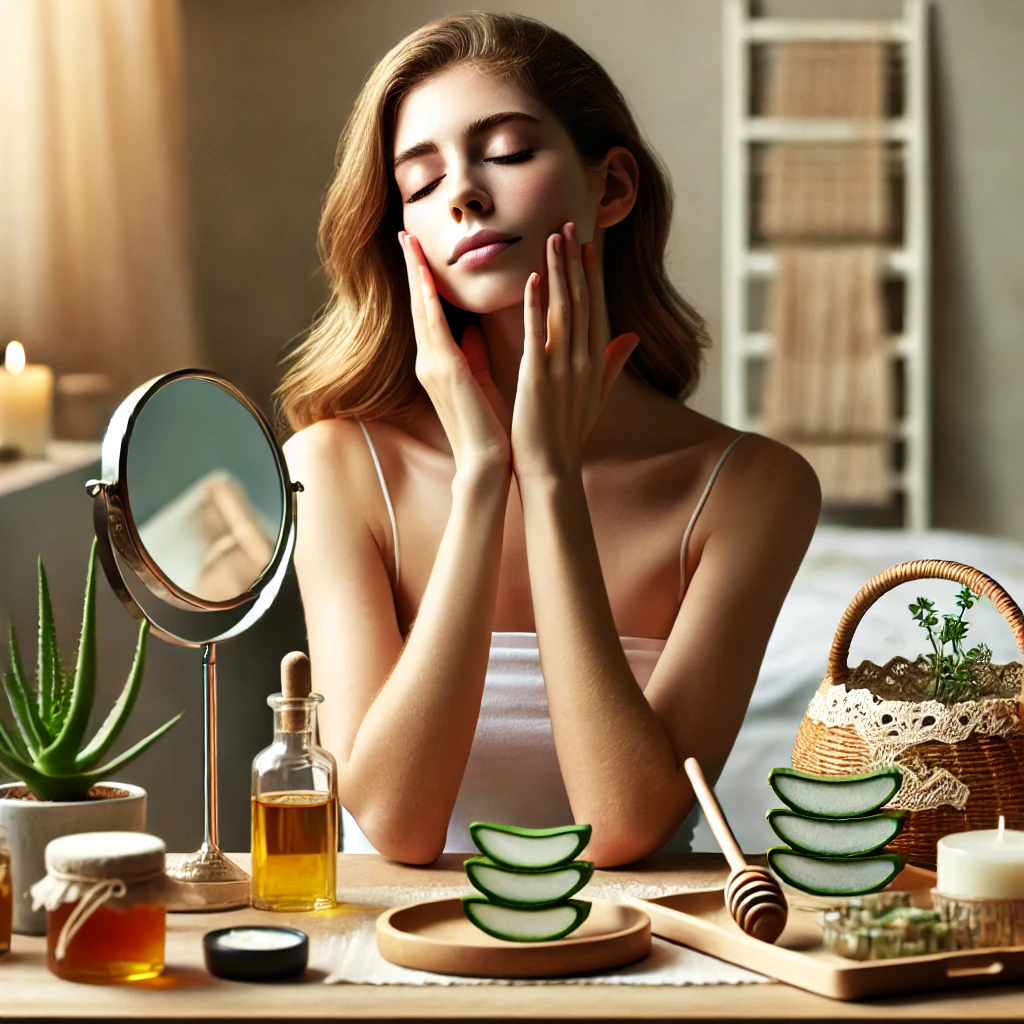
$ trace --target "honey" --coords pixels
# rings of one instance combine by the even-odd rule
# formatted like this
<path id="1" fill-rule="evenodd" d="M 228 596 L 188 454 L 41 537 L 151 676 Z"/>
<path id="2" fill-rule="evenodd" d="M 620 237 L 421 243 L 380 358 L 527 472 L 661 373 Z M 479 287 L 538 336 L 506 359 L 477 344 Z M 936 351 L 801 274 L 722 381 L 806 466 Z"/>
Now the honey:
<path id="1" fill-rule="evenodd" d="M 259 909 L 287 911 L 327 909 L 335 906 L 335 883 L 337 852 L 337 802 L 332 792 L 304 791 L 263 792 L 252 800 L 252 904 Z"/>
<path id="2" fill-rule="evenodd" d="M 9 851 L 3 848 L 0 843 L 0 956 L 9 951 L 11 941 L 13 909 L 13 887 L 11 877 L 11 860 Z"/>
<path id="3" fill-rule="evenodd" d="M 47 966 L 54 975 L 70 981 L 101 983 L 142 981 L 156 977 L 164 969 L 167 897 L 175 891 L 164 872 L 165 844 L 159 837 L 137 832 L 112 831 L 67 834 L 50 841 L 45 848 L 46 876 L 31 886 L 33 904 L 47 908 Z"/>
<path id="4" fill-rule="evenodd" d="M 57 960 L 56 947 L 59 936 L 78 903 L 63 903 L 58 908 L 47 913 L 47 965 L 54 974 L 66 980 L 82 982 L 125 982 L 143 980 L 158 976 L 163 971 L 165 954 L 166 911 L 163 906 L 138 903 L 128 907 L 118 907 L 114 899 L 95 909 L 84 922 L 67 945 L 63 958 Z"/>

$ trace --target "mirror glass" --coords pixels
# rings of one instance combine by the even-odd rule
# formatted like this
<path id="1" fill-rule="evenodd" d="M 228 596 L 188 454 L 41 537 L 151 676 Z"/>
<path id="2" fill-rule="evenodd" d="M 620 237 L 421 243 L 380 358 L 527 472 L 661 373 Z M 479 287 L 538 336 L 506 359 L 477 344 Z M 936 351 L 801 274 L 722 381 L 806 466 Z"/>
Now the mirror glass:
<path id="1" fill-rule="evenodd" d="M 145 552 L 161 574 L 181 590 L 206 602 L 233 601 L 248 591 L 271 566 L 283 530 L 286 505 L 285 484 L 274 450 L 259 421 L 240 400 L 211 380 L 187 376 L 166 382 L 139 409 L 129 439 L 124 479 L 130 511 Z"/>

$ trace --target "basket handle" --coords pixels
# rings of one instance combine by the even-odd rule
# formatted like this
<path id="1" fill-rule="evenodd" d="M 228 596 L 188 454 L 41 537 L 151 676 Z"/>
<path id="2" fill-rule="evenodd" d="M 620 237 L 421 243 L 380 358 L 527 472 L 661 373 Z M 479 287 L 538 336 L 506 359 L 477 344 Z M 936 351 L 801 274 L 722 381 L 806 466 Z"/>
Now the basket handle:
<path id="1" fill-rule="evenodd" d="M 945 579 L 969 586 L 972 591 L 992 600 L 1013 631 L 1019 649 L 1024 656 L 1024 614 L 1007 592 L 993 579 L 979 570 L 962 563 L 937 559 L 920 559 L 894 565 L 869 580 L 856 594 L 844 612 L 835 633 L 829 655 L 827 673 L 833 685 L 845 683 L 849 674 L 848 657 L 854 631 L 868 610 L 881 596 L 900 584 L 918 579 L 931 578 Z"/>

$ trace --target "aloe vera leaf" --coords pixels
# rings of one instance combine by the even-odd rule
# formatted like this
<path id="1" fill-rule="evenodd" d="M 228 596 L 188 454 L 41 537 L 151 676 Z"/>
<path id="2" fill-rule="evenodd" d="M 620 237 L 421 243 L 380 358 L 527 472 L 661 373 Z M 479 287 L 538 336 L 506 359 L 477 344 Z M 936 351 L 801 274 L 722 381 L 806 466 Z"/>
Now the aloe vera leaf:
<path id="1" fill-rule="evenodd" d="M 86 771 L 94 767 L 118 737 L 134 706 L 142 682 L 145 664 L 146 644 L 149 625 L 148 621 L 143 620 L 140 626 L 138 639 L 133 664 L 125 685 L 103 723 L 92 740 L 75 758 L 74 764 L 76 771 Z"/>
<path id="2" fill-rule="evenodd" d="M 490 899 L 504 905 L 516 907 L 534 907 L 561 902 L 572 896 L 587 884 L 593 873 L 593 863 L 586 861 L 575 861 L 565 866 L 529 871 L 507 868 L 483 856 L 466 859 L 463 866 L 472 885 Z"/>
<path id="3" fill-rule="evenodd" d="M 795 811 L 819 817 L 841 818 L 867 815 L 875 812 L 895 796 L 902 784 L 903 778 L 897 766 L 857 775 L 833 776 L 817 775 L 790 768 L 773 768 L 769 775 L 769 785 L 784 803 Z"/>
<path id="4" fill-rule="evenodd" d="M 37 650 L 37 676 L 39 712 L 44 723 L 52 730 L 53 727 L 54 663 L 53 659 L 54 643 L 54 624 L 47 580 L 41 556 L 39 556 L 37 568 L 38 576 L 38 627 Z"/>
<path id="5" fill-rule="evenodd" d="M 768 811 L 766 816 L 770 826 L 782 842 L 799 851 L 816 855 L 838 857 L 867 855 L 875 852 L 888 844 L 899 834 L 906 820 L 906 811 L 890 810 L 871 815 L 845 819 L 815 817 L 785 809 L 778 808 Z"/>
<path id="6" fill-rule="evenodd" d="M 530 942 L 549 941 L 561 938 L 578 928 L 589 916 L 591 905 L 588 901 L 568 900 L 563 903 L 541 908 L 513 908 L 493 903 L 481 897 L 465 896 L 461 900 L 464 914 L 477 927 L 493 937 L 507 941 Z"/>
<path id="7" fill-rule="evenodd" d="M 542 829 L 536 829 L 486 822 L 471 822 L 468 827 L 473 841 L 485 856 L 506 867 L 526 869 L 534 869 L 554 867 L 568 863 L 576 858 L 590 840 L 592 827 L 586 823 Z"/>
<path id="8" fill-rule="evenodd" d="M 817 895 L 859 895 L 879 890 L 891 881 L 902 869 L 902 857 L 897 853 L 879 853 L 861 857 L 822 857 L 801 853 L 786 847 L 772 847 L 767 852 L 768 862 L 771 869 L 791 886 L 805 892 Z"/>
<path id="9" fill-rule="evenodd" d="M 4 675 L 4 686 L 19 729 L 33 755 L 37 757 L 50 741 L 50 737 L 41 720 L 29 689 L 22 669 L 15 630 L 12 623 L 9 629 L 9 644 L 11 667 L 11 673 Z"/>
<path id="10" fill-rule="evenodd" d="M 14 780 L 22 782 L 32 793 L 40 799 L 59 799 L 50 795 L 50 785 L 49 778 L 30 764 L 20 758 L 12 751 L 0 744 L 0 765 Z"/>
<path id="11" fill-rule="evenodd" d="M 95 578 L 96 544 L 94 539 L 91 550 L 89 563 L 78 654 L 70 706 L 59 733 L 52 743 L 40 753 L 39 762 L 42 768 L 55 774 L 66 774 L 73 768 L 76 755 L 80 749 L 92 710 L 95 696 L 96 658 L 95 612 Z"/>
<path id="12" fill-rule="evenodd" d="M 183 711 L 177 715 L 120 755 L 109 761 L 101 767 L 86 772 L 76 773 L 78 777 L 90 779 L 94 782 L 101 780 L 112 772 L 124 766 L 142 753 L 153 743 L 164 734 L 184 716 L 185 712 Z"/>
<path id="13" fill-rule="evenodd" d="M 8 731 L 2 720 L 0 720 L 0 745 L 6 746 L 16 757 L 25 762 L 32 762 L 32 756 L 27 747 L 19 732 L 16 728 L 11 732 Z"/>

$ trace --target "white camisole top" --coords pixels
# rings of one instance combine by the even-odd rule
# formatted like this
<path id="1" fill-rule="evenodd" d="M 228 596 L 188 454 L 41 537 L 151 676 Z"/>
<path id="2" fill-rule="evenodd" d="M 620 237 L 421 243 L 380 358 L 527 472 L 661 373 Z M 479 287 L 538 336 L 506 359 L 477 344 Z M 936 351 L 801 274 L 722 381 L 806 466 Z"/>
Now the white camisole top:
<path id="1" fill-rule="evenodd" d="M 444 853 L 477 853 L 468 831 L 469 822 L 480 820 L 540 828 L 569 824 L 574 821 L 555 751 L 536 632 L 494 632 L 492 636 L 480 710 L 474 740 L 448 829 Z M 627 660 L 641 689 L 645 688 L 666 641 L 659 638 L 620 637 Z M 679 601 L 685 590 L 685 552 L 692 529 L 724 461 L 745 432 L 735 437 L 719 458 L 694 509 L 681 541 Z M 393 536 L 396 588 L 401 575 L 396 515 L 376 449 L 367 427 L 357 418 L 370 450 L 388 510 Z M 346 809 L 342 808 L 342 850 L 347 853 L 377 853 Z M 692 828 L 692 815 L 664 847 L 663 852 L 689 852 Z"/>

